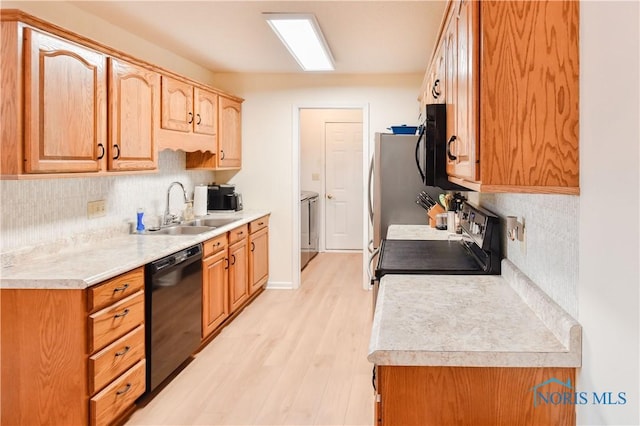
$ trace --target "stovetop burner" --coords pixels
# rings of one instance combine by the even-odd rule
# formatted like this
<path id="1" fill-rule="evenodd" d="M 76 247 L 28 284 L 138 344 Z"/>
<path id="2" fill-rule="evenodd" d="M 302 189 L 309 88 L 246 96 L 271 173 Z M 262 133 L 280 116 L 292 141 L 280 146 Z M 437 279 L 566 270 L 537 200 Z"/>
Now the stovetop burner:
<path id="1" fill-rule="evenodd" d="M 381 245 L 375 276 L 378 280 L 386 274 L 427 274 L 436 275 L 495 274 L 500 274 L 500 265 L 501 255 L 499 235 L 499 220 L 496 215 L 484 209 L 465 203 L 460 214 L 462 227 L 464 236 L 462 241 L 422 240 L 384 240 Z"/>
<path id="2" fill-rule="evenodd" d="M 405 240 L 383 240 L 381 252 L 375 277 L 379 278 L 386 274 L 438 274 L 442 275 L 463 274 L 479 274 L 484 273 L 480 265 L 463 244 L 459 241 Z"/>

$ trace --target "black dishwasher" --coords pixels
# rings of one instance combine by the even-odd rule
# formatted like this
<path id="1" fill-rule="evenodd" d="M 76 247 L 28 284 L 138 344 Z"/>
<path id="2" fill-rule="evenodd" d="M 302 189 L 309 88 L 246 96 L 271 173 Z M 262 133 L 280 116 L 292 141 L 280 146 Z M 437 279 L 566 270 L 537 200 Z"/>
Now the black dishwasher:
<path id="1" fill-rule="evenodd" d="M 146 394 L 150 393 L 168 377 L 196 351 L 201 341 L 202 273 L 202 246 L 198 244 L 146 265 L 145 272 L 146 369 Z"/>

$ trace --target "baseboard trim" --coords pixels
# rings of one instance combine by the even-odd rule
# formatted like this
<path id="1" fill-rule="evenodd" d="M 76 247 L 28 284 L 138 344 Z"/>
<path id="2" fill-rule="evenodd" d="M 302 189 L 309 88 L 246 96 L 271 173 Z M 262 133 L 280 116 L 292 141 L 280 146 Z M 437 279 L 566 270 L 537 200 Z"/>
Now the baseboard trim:
<path id="1" fill-rule="evenodd" d="M 275 282 L 269 281 L 267 284 L 266 289 L 283 290 L 289 290 L 293 289 L 293 283 L 291 282 Z"/>

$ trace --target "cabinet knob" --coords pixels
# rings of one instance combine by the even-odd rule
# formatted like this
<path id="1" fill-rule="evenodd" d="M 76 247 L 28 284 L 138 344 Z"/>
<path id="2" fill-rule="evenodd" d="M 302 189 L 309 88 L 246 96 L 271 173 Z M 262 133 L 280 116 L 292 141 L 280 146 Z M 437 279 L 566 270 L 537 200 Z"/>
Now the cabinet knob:
<path id="1" fill-rule="evenodd" d="M 441 93 L 438 89 L 440 81 L 439 79 L 436 79 L 433 86 L 432 91 L 432 95 L 437 99 L 441 94 Z"/>
<path id="2" fill-rule="evenodd" d="M 120 149 L 118 144 L 114 144 L 114 149 L 116 152 L 116 153 L 113 158 L 115 160 L 119 159 L 120 155 Z"/>
<path id="3" fill-rule="evenodd" d="M 232 260 L 231 265 L 235 265 L 236 261 L 236 258 L 234 254 L 232 254 Z"/>
<path id="4" fill-rule="evenodd" d="M 197 119 L 197 120 L 196 124 L 199 125 L 200 125 L 202 121 L 201 116 L 199 113 L 197 115 L 196 113 Z"/>
<path id="5" fill-rule="evenodd" d="M 193 122 L 193 113 L 191 112 L 188 113 L 189 117 L 188 124 L 192 124 Z"/>
<path id="6" fill-rule="evenodd" d="M 229 269 L 229 258 L 225 258 L 225 269 Z"/>
<path id="7" fill-rule="evenodd" d="M 331 200 L 332 198 L 333 200 L 333 195 L 331 194 L 327 194 L 327 198 Z"/>
<path id="8" fill-rule="evenodd" d="M 225 156 L 224 151 L 222 150 L 220 151 L 221 153 L 220 159 L 223 160 L 224 160 Z"/>
<path id="9" fill-rule="evenodd" d="M 450 148 L 452 143 L 458 138 L 454 135 L 453 134 L 447 143 L 447 158 L 448 156 L 449 160 L 454 161 L 457 159 L 457 156 L 453 155 Z"/>
<path id="10" fill-rule="evenodd" d="M 98 160 L 102 160 L 100 159 L 104 158 L 105 152 L 105 148 L 103 144 L 99 142 L 98 147 L 101 151 L 97 158 Z"/>
<path id="11" fill-rule="evenodd" d="M 125 348 L 120 351 L 119 351 L 114 354 L 116 358 L 124 355 L 132 348 L 129 346 L 125 346 Z"/>
<path id="12" fill-rule="evenodd" d="M 254 252 L 255 250 L 255 243 L 253 242 L 251 242 L 251 252 Z"/>

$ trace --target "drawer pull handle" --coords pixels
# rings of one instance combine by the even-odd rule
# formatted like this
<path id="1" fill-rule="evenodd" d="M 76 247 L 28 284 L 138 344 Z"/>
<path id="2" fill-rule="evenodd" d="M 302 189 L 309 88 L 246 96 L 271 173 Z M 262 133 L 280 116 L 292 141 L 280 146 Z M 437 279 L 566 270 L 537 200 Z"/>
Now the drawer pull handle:
<path id="1" fill-rule="evenodd" d="M 225 258 L 225 260 L 226 264 L 224 269 L 226 270 L 229 269 L 229 258 Z"/>
<path id="2" fill-rule="evenodd" d="M 115 353 L 115 357 L 119 357 L 124 355 L 132 348 L 129 346 L 125 346 L 125 348 L 120 351 L 119 351 Z"/>
<path id="3" fill-rule="evenodd" d="M 121 287 L 117 287 L 112 291 L 115 293 L 122 291 L 124 291 L 128 289 L 130 285 L 128 284 L 129 283 L 125 284 Z"/>
<path id="4" fill-rule="evenodd" d="M 217 242 L 216 245 L 216 247 L 219 247 L 221 243 L 219 242 Z"/>
<path id="5" fill-rule="evenodd" d="M 237 235 L 240 236 L 244 234 L 244 232 L 242 231 L 240 232 L 238 232 Z"/>
<path id="6" fill-rule="evenodd" d="M 122 389 L 117 391 L 116 394 L 117 396 L 122 395 L 126 393 L 131 389 L 132 385 L 131 383 L 127 383 L 127 385 Z"/>
<path id="7" fill-rule="evenodd" d="M 129 310 L 127 307 L 123 312 L 115 315 L 114 318 L 117 318 L 124 317 L 129 314 Z"/>
<path id="8" fill-rule="evenodd" d="M 234 254 L 232 254 L 232 261 L 231 265 L 235 265 L 236 263 L 236 258 Z"/>
<path id="9" fill-rule="evenodd" d="M 259 222 L 258 225 L 260 226 L 264 225 L 264 222 Z"/>
<path id="10" fill-rule="evenodd" d="M 253 242 L 251 242 L 251 252 L 254 252 L 255 250 L 255 243 Z"/>

